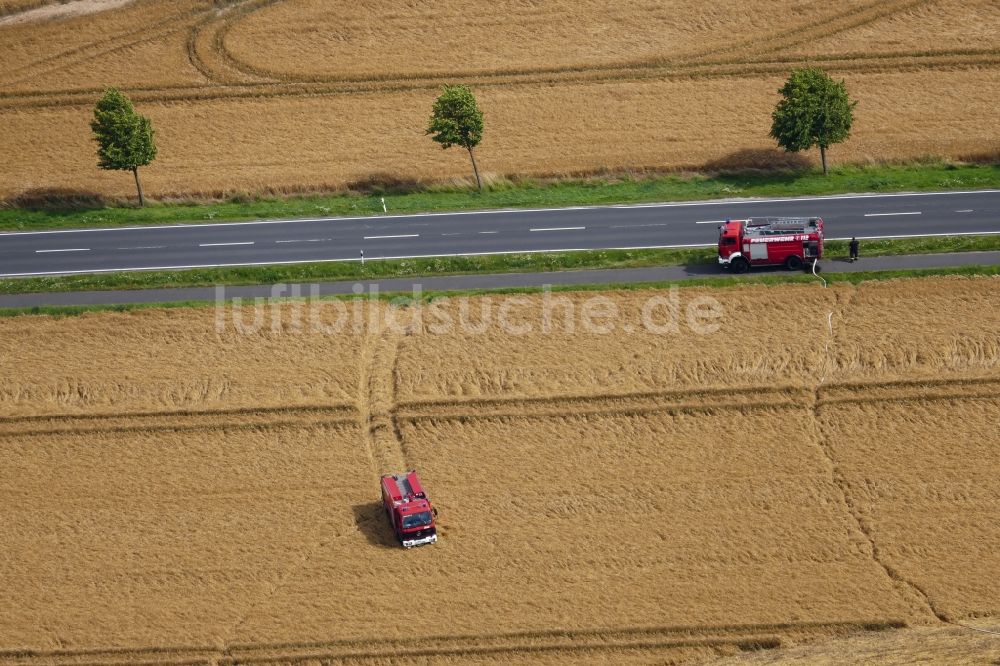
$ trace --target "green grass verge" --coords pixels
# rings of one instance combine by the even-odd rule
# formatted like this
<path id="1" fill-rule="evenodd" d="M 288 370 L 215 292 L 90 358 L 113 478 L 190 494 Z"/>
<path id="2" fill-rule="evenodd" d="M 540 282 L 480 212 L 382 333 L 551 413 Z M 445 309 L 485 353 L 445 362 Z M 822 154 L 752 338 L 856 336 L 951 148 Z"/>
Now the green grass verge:
<path id="1" fill-rule="evenodd" d="M 254 267 L 96 274 L 0 280 L 0 294 L 66 291 L 119 290 L 290 283 L 345 280 L 353 281 L 391 278 L 441 276 L 480 273 L 538 272 L 591 269 L 632 268 L 716 263 L 715 247 L 699 248 L 647 250 L 619 250 L 432 258 L 407 260 L 369 261 L 363 266 L 357 262 L 334 262 Z M 862 253 L 865 257 L 912 254 L 1000 250 L 1000 235 L 892 239 L 863 242 Z M 827 257 L 833 259 L 847 256 L 847 242 L 830 240 L 827 245 Z"/>
<path id="2" fill-rule="evenodd" d="M 367 261 L 363 266 L 358 262 L 326 262 L 286 265 L 167 271 L 94 274 L 0 280 L 0 294 L 59 291 L 138 289 L 224 285 L 267 284 L 322 281 L 386 279 L 390 278 L 440 276 L 478 273 L 537 272 L 598 268 L 618 268 L 701 263 L 712 260 L 714 250 L 690 249 L 682 250 L 593 251 L 430 258 L 404 260 Z"/>
<path id="3" fill-rule="evenodd" d="M 711 199 L 715 198 L 817 195 L 846 193 L 1000 188 L 1000 165 L 958 165 L 938 162 L 912 165 L 847 166 L 833 168 L 828 178 L 814 171 L 759 172 L 725 175 L 680 174 L 638 178 L 621 177 L 578 180 L 497 182 L 481 193 L 465 188 L 375 188 L 368 194 L 346 193 L 288 198 L 257 198 L 243 194 L 227 202 L 204 204 L 156 203 L 141 209 L 129 207 L 80 208 L 0 208 L 0 230 L 31 230 L 155 224 L 368 215 L 381 214 L 383 195 L 390 213 L 401 214 L 420 212 L 529 207 L 549 207 Z"/>
<path id="4" fill-rule="evenodd" d="M 672 287 L 711 287 L 716 288 L 758 285 L 772 286 L 787 284 L 820 284 L 812 275 L 793 273 L 777 273 L 768 275 L 741 277 L 726 276 L 670 281 L 634 283 L 552 286 L 551 292 L 566 292 L 662 289 Z M 859 284 L 863 282 L 894 279 L 914 279 L 945 276 L 972 278 L 1000 276 L 1000 265 L 964 267 L 827 274 L 823 276 L 828 284 L 843 283 Z M 42 306 L 26 308 L 0 308 L 0 317 L 39 315 L 63 317 L 80 315 L 90 312 L 129 312 L 150 309 L 165 309 L 215 307 L 215 301 L 179 301 L 170 303 L 152 303 L 109 305 L 60 306 Z M 542 293 L 541 287 L 518 287 L 512 288 L 464 290 L 441 292 L 430 291 L 421 294 L 421 300 L 427 302 L 443 298 L 489 294 L 493 295 Z M 376 297 L 404 305 L 412 301 L 412 295 L 385 293 Z M 333 295 L 320 297 L 325 300 L 340 299 L 349 300 L 359 297 L 351 295 Z"/>

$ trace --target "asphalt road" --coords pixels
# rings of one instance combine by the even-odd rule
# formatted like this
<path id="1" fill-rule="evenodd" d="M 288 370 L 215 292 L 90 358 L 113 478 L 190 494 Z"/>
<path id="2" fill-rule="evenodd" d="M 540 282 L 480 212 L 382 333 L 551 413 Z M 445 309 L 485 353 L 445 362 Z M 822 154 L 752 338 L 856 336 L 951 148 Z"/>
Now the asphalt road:
<path id="1" fill-rule="evenodd" d="M 287 285 L 255 285 L 241 286 L 39 293 L 0 295 L 0 308 L 20 308 L 44 306 L 130 304 L 241 299 L 299 297 L 307 298 L 330 295 L 361 294 L 365 295 L 460 290 L 528 287 L 631 284 L 669 281 L 725 275 L 717 266 L 697 264 L 689 266 L 673 266 L 627 269 L 603 269 L 529 273 L 477 274 L 435 277 L 401 278 L 355 282 L 348 281 Z M 861 258 L 856 264 L 842 259 L 823 261 L 823 273 L 899 270 L 970 266 L 1000 265 L 1000 252 L 993 251 Z M 755 269 L 751 275 L 785 273 L 781 268 Z"/>
<path id="2" fill-rule="evenodd" d="M 496 211 L 301 220 L 274 220 L 253 222 L 12 233 L 0 234 L 0 278 L 118 271 L 360 260 L 362 250 L 367 260 L 537 251 L 544 252 L 592 249 L 666 248 L 715 245 L 718 225 L 725 219 L 755 216 L 820 216 L 826 221 L 827 238 L 875 238 L 938 235 L 1000 233 L 1000 190 L 964 192 L 836 196 Z"/>

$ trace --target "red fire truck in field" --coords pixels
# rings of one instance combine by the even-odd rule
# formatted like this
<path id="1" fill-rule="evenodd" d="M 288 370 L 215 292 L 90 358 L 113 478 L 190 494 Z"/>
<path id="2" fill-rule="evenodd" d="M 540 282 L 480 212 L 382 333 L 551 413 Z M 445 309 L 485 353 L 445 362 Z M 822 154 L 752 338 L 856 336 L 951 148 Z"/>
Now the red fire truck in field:
<path id="1" fill-rule="evenodd" d="M 436 511 L 430 504 L 416 472 L 411 470 L 405 473 L 381 476 L 381 487 L 383 504 L 397 538 L 403 546 L 407 548 L 436 542 L 437 538 L 435 520 Z"/>
<path id="2" fill-rule="evenodd" d="M 783 265 L 790 270 L 798 270 L 823 256 L 824 226 L 822 218 L 751 218 L 742 220 L 728 220 L 720 228 L 718 251 L 718 263 L 737 273 L 747 272 L 752 266 Z"/>

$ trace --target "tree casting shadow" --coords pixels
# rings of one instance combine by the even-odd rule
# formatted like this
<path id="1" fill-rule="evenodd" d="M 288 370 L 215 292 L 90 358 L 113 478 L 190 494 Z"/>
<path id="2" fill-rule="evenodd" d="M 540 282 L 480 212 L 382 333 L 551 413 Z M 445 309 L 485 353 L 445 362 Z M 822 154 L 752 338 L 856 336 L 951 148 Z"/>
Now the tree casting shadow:
<path id="1" fill-rule="evenodd" d="M 93 191 L 70 188 L 33 188 L 22 192 L 10 198 L 3 201 L 1 205 L 28 210 L 43 211 L 70 211 L 100 209 L 116 203 L 104 195 Z"/>
<path id="2" fill-rule="evenodd" d="M 704 165 L 704 170 L 725 173 L 740 173 L 756 171 L 767 172 L 781 171 L 796 172 L 803 172 L 811 169 L 814 165 L 804 153 L 791 153 L 775 148 L 748 148 L 738 150 L 715 160 L 708 162 Z"/>

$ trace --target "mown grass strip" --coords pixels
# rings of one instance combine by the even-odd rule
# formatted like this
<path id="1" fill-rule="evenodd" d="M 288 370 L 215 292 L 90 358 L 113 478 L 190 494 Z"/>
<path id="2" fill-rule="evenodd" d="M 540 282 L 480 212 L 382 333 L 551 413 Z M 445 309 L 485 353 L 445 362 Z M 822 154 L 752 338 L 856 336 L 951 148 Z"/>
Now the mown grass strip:
<path id="1" fill-rule="evenodd" d="M 533 272 L 712 264 L 717 260 L 715 247 L 701 248 L 636 250 L 618 250 L 455 257 L 360 262 L 333 262 L 275 266 L 95 274 L 0 280 L 0 294 L 14 294 L 61 291 L 119 290 L 316 282 L 321 281 L 347 281 L 492 273 Z M 916 238 L 864 241 L 861 254 L 866 257 L 898 255 L 979 251 L 1000 251 L 1000 235 Z M 834 259 L 847 257 L 847 242 L 831 240 L 827 245 L 827 258 Z"/>
<path id="2" fill-rule="evenodd" d="M 818 280 L 809 274 L 789 273 L 771 274 L 745 277 L 724 275 L 717 277 L 634 283 L 617 283 L 582 285 L 555 285 L 550 288 L 534 287 L 524 287 L 436 292 L 432 291 L 424 292 L 420 298 L 428 300 L 466 295 L 505 294 L 531 294 L 545 291 L 558 292 L 601 291 L 660 289 L 672 287 L 708 287 L 719 288 L 752 285 L 819 284 Z M 868 281 L 942 276 L 975 277 L 990 277 L 1000 275 L 1000 266 L 995 265 L 924 269 L 907 269 L 848 273 L 822 274 L 828 283 L 844 283 L 857 284 Z M 383 294 L 379 296 L 397 302 L 404 302 L 412 297 L 404 295 Z"/>
<path id="3" fill-rule="evenodd" d="M 0 230 L 14 231 L 158 224 L 381 215 L 383 196 L 390 214 L 512 208 L 549 207 L 683 201 L 739 197 L 765 197 L 819 195 L 867 192 L 933 191 L 1000 188 L 1000 165 L 963 165 L 933 162 L 925 164 L 858 166 L 843 166 L 833 169 L 828 177 L 814 171 L 763 171 L 712 175 L 690 173 L 637 177 L 627 175 L 548 181 L 525 179 L 496 181 L 480 193 L 471 188 L 430 186 L 417 183 L 365 183 L 360 190 L 315 196 L 273 197 L 244 193 L 230 196 L 228 200 L 211 203 L 156 203 L 143 208 L 99 205 L 102 198 L 84 193 L 54 193 L 39 201 L 11 201 L 0 208 Z"/>
<path id="4" fill-rule="evenodd" d="M 727 276 L 655 282 L 578 285 L 557 285 L 550 288 L 528 287 L 442 291 L 426 291 L 420 298 L 427 302 L 443 298 L 483 295 L 528 294 L 540 293 L 547 289 L 553 292 L 609 291 L 662 289 L 672 287 L 720 287 L 819 283 L 812 275 L 793 273 L 774 274 L 744 277 Z M 855 284 L 870 281 L 906 278 L 915 279 L 928 277 L 949 276 L 973 278 L 1000 276 L 1000 265 L 965 267 L 824 274 L 828 283 L 841 282 Z M 0 308 L 0 317 L 31 315 L 76 316 L 91 312 L 128 312 L 149 309 L 216 307 L 216 301 L 177 301 L 179 302 L 70 306 L 40 306 L 25 308 Z M 376 298 L 404 305 L 413 301 L 412 295 L 386 292 L 378 294 Z M 321 300 L 369 298 L 369 296 L 332 295 L 321 297 Z"/>

